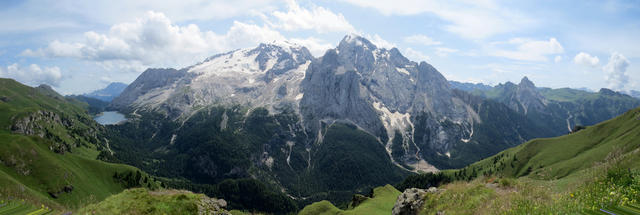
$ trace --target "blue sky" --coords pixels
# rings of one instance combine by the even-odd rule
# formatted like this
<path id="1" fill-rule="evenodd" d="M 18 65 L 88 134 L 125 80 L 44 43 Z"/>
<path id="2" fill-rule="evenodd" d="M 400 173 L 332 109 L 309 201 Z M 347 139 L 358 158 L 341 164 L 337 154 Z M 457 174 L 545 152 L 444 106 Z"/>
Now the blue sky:
<path id="1" fill-rule="evenodd" d="M 321 56 L 326 49 L 335 47 L 345 34 L 352 33 L 362 35 L 380 47 L 396 47 L 406 56 L 415 61 L 426 61 L 435 66 L 447 79 L 468 82 L 480 82 L 493 85 L 507 81 L 518 82 L 525 74 L 538 86 L 557 88 L 564 87 L 599 89 L 605 87 L 620 91 L 640 90 L 640 7 L 640 1 L 496 1 L 492 0 L 460 1 L 401 0 L 387 1 L 355 0 L 323 1 L 286 1 L 264 0 L 211 1 L 191 0 L 171 1 L 129 0 L 95 1 L 48 0 L 20 1 L 0 1 L 0 77 L 10 77 L 30 85 L 48 84 L 64 94 L 84 93 L 101 88 L 113 81 L 129 83 L 148 67 L 168 67 L 179 68 L 191 65 L 215 54 L 235 49 L 252 47 L 261 42 L 288 40 L 308 47 L 315 56 Z"/>

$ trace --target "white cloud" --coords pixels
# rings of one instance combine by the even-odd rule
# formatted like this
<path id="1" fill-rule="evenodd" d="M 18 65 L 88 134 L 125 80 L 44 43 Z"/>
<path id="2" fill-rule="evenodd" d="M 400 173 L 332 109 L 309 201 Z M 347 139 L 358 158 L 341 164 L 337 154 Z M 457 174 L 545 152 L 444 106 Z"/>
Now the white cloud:
<path id="1" fill-rule="evenodd" d="M 162 62 L 169 64 L 179 64 L 191 58 L 195 55 L 200 55 L 212 50 L 223 50 L 222 44 L 217 43 L 222 36 L 216 34 L 210 31 L 203 32 L 195 25 L 180 26 L 172 24 L 170 20 L 162 13 L 148 11 L 144 16 L 135 21 L 113 25 L 106 35 L 91 31 L 84 33 L 84 41 L 67 43 L 58 41 L 53 41 L 45 48 L 34 51 L 27 49 L 21 54 L 28 56 L 67 57 L 101 62 L 112 61 L 123 61 L 133 63 L 137 62 L 146 65 Z M 241 25 L 237 23 L 231 28 Z"/>
<path id="2" fill-rule="evenodd" d="M 22 56 L 61 57 L 74 58 L 96 62 L 107 69 L 126 69 L 140 71 L 147 67 L 181 67 L 190 65 L 212 55 L 238 48 L 252 47 L 262 42 L 282 41 L 287 39 L 277 31 L 267 26 L 261 26 L 235 21 L 225 34 L 218 34 L 212 31 L 202 31 L 196 24 L 182 25 L 173 24 L 171 20 L 162 13 L 149 11 L 142 17 L 133 22 L 129 22 L 113 25 L 107 33 L 103 34 L 91 31 L 84 33 L 84 42 L 61 42 L 57 40 L 50 43 L 47 47 L 35 50 L 28 49 L 22 52 Z M 309 47 L 314 54 L 320 53 L 330 47 L 330 43 L 324 43 L 320 40 L 315 38 L 294 38 L 292 41 Z"/>
<path id="3" fill-rule="evenodd" d="M 622 90 L 626 88 L 629 81 L 629 77 L 626 71 L 630 63 L 626 58 L 626 57 L 619 53 L 614 53 L 610 57 L 608 62 L 603 68 L 603 70 L 606 74 L 605 78 L 609 88 L 615 90 Z"/>
<path id="4" fill-rule="evenodd" d="M 79 59 L 94 62 L 106 69 L 135 71 L 139 72 L 147 67 L 181 67 L 190 65 L 212 55 L 236 49 L 256 46 L 258 43 L 289 40 L 307 47 L 314 56 L 320 56 L 333 45 L 315 37 L 301 38 L 285 38 L 277 29 L 289 30 L 312 29 L 318 32 L 354 31 L 353 27 L 344 18 L 341 14 L 336 14 L 325 8 L 313 5 L 308 9 L 301 7 L 294 1 L 290 1 L 287 12 L 273 12 L 269 18 L 259 11 L 254 13 L 262 16 L 266 24 L 262 26 L 235 21 L 229 29 L 222 34 L 207 30 L 201 30 L 196 24 L 179 25 L 174 23 L 163 13 L 148 11 L 143 16 L 132 21 L 115 24 L 105 33 L 91 31 L 85 32 L 81 41 L 66 41 L 54 40 L 45 47 L 35 50 L 27 49 L 22 52 L 21 56 L 40 57 L 62 57 Z M 384 47 L 391 44 L 374 35 L 373 39 Z M 276 20 L 275 24 L 269 22 L 270 19 Z"/>
<path id="5" fill-rule="evenodd" d="M 60 68 L 56 67 L 46 67 L 42 68 L 36 64 L 32 64 L 26 67 L 22 67 L 15 63 L 4 68 L 0 68 L 0 77 L 13 79 L 28 85 L 35 86 L 42 84 L 46 84 L 57 87 L 62 79 L 62 74 Z"/>
<path id="6" fill-rule="evenodd" d="M 397 47 L 397 45 L 384 39 L 380 36 L 377 34 L 371 35 L 367 34 L 363 34 L 363 37 L 367 38 L 367 39 L 379 48 L 383 48 L 390 49 L 396 47 Z"/>
<path id="7" fill-rule="evenodd" d="M 533 20 L 512 9 L 500 7 L 498 4 L 491 0 L 481 1 L 460 1 L 456 2 L 440 0 L 422 0 L 424 1 L 410 0 L 380 1 L 362 0 L 342 0 L 355 5 L 375 9 L 385 15 L 414 15 L 424 13 L 430 13 L 435 15 L 447 22 L 444 27 L 445 30 L 455 33 L 465 38 L 478 39 L 486 38 L 490 36 L 502 33 L 511 32 L 522 28 L 534 24 Z"/>
<path id="8" fill-rule="evenodd" d="M 354 32 L 355 28 L 346 20 L 342 14 L 338 13 L 339 14 L 334 13 L 328 9 L 314 5 L 310 5 L 311 9 L 302 8 L 293 0 L 288 0 L 288 11 L 286 12 L 276 11 L 272 13 L 273 17 L 278 21 L 272 24 L 273 28 L 283 29 L 287 31 L 308 30 L 314 30 L 319 33 L 336 32 Z"/>
<path id="9" fill-rule="evenodd" d="M 220 50 L 226 50 L 238 48 L 250 47 L 254 46 L 259 43 L 263 42 L 267 42 L 280 41 L 286 40 L 286 38 L 278 32 L 266 26 L 260 26 L 253 24 L 248 24 L 237 21 L 235 21 L 234 24 L 226 34 L 222 38 L 217 38 L 218 46 L 220 46 Z"/>
<path id="10" fill-rule="evenodd" d="M 320 39 L 312 37 L 304 39 L 298 38 L 293 38 L 289 40 L 292 42 L 301 45 L 307 48 L 312 54 L 313 55 L 317 57 L 321 56 L 329 49 L 333 48 L 335 46 L 330 43 L 328 43 Z"/>
<path id="11" fill-rule="evenodd" d="M 435 45 L 439 45 L 442 43 L 440 42 L 435 40 L 425 35 L 417 34 L 416 35 L 412 35 L 404 38 L 404 41 L 408 43 L 420 44 L 428 46 Z"/>
<path id="12" fill-rule="evenodd" d="M 534 40 L 523 38 L 515 38 L 505 42 L 496 42 L 492 43 L 492 47 L 489 51 L 489 55 L 494 56 L 503 57 L 516 60 L 531 61 L 548 61 L 547 55 L 558 54 L 563 53 L 565 48 L 560 44 L 556 38 L 551 38 L 547 41 L 543 40 Z M 512 48 L 506 49 L 502 48 L 498 48 L 495 46 L 509 46 Z"/>
<path id="13" fill-rule="evenodd" d="M 581 52 L 575 56 L 574 59 L 574 63 L 580 65 L 591 67 L 597 67 L 599 64 L 599 58 L 595 56 L 591 56 L 590 54 L 583 52 Z"/>
<path id="14" fill-rule="evenodd" d="M 560 63 L 558 62 L 562 61 L 562 56 L 559 55 L 555 57 L 554 60 L 555 63 Z"/>
<path id="15" fill-rule="evenodd" d="M 442 47 L 437 47 L 436 50 L 436 55 L 443 57 L 448 55 L 449 54 L 458 52 L 460 50 L 450 48 Z"/>
<path id="16" fill-rule="evenodd" d="M 429 61 L 431 60 L 430 57 L 423 53 L 419 51 L 415 50 L 411 48 L 406 48 L 403 52 L 404 55 L 409 59 L 413 61 L 419 62 L 424 61 Z"/>

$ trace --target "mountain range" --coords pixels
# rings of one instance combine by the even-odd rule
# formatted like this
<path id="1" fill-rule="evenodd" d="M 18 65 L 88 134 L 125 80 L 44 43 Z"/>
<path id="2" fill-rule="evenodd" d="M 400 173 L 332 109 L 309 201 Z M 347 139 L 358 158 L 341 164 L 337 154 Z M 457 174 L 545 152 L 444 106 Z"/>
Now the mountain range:
<path id="1" fill-rule="evenodd" d="M 581 90 L 566 88 L 553 89 L 536 87 L 527 77 L 524 77 L 519 84 L 509 82 L 488 88 L 460 88 L 474 95 L 497 101 L 506 105 L 513 110 L 522 114 L 540 125 L 551 127 L 553 131 L 553 136 L 558 136 L 564 133 L 573 131 L 575 127 L 586 126 L 593 125 L 616 116 L 624 112 L 640 105 L 639 100 L 635 98 L 620 92 L 616 92 L 609 89 L 603 88 L 597 92 L 589 92 Z"/>
<path id="2" fill-rule="evenodd" d="M 469 92 L 456 89 L 431 65 L 425 62 L 411 62 L 396 49 L 384 49 L 357 35 L 346 35 L 337 47 L 315 59 L 305 47 L 285 42 L 262 44 L 255 48 L 237 50 L 213 56 L 195 65 L 180 69 L 147 69 L 111 103 L 109 107 L 127 114 L 132 120 L 125 125 L 112 127 L 115 153 L 111 160 L 127 163 L 164 177 L 182 177 L 194 183 L 215 184 L 227 178 L 257 178 L 297 199 L 330 198 L 355 191 L 363 192 L 376 185 L 396 182 L 411 172 L 435 172 L 441 169 L 459 168 L 536 137 L 548 137 L 566 134 L 577 125 L 592 125 L 640 105 L 637 99 L 604 90 L 598 93 L 579 93 L 569 90 L 539 89 L 525 77 L 518 85 L 507 83 L 486 90 Z"/>
<path id="3" fill-rule="evenodd" d="M 71 209 L 86 212 L 100 210 L 115 212 L 113 205 L 133 199 L 155 199 L 159 204 L 129 209 L 137 211 L 170 204 L 188 214 L 211 206 L 220 209 L 221 202 L 183 191 L 147 191 L 160 188 L 186 189 L 227 200 L 230 208 L 279 214 L 295 213 L 304 206 L 320 200 L 328 200 L 342 208 L 355 207 L 367 198 L 352 196 L 356 192 L 373 198 L 379 193 L 384 198 L 362 205 L 373 205 L 382 200 L 385 208 L 401 192 L 390 186 L 375 188 L 389 183 L 403 189 L 418 186 L 415 180 L 429 184 L 436 176 L 450 180 L 471 180 L 484 174 L 505 177 L 520 177 L 551 172 L 552 176 L 563 177 L 589 166 L 576 167 L 553 159 L 542 166 L 528 163 L 539 153 L 554 154 L 547 150 L 552 144 L 544 142 L 545 150 L 533 147 L 542 142 L 531 139 L 566 135 L 572 138 L 598 137 L 609 128 L 618 131 L 625 140 L 619 147 L 627 147 L 628 133 L 621 131 L 634 125 L 632 120 L 621 127 L 614 123 L 595 125 L 640 106 L 640 100 L 608 89 L 592 92 L 563 88 L 559 89 L 539 88 L 525 76 L 518 84 L 509 82 L 495 86 L 448 81 L 436 68 L 426 62 L 412 62 L 397 49 L 380 48 L 365 38 L 348 34 L 333 48 L 316 58 L 303 46 L 287 42 L 263 43 L 254 48 L 240 49 L 212 56 L 197 64 L 183 68 L 148 68 L 130 85 L 117 84 L 84 96 L 62 96 L 46 85 L 32 88 L 4 78 L 0 92 L 1 125 L 0 138 L 6 143 L 0 144 L 0 184 L 10 192 L 28 197 L 31 204 L 46 203 L 60 210 Z M 611 150 L 596 151 L 582 150 L 557 157 L 570 163 L 601 161 Z M 99 125 L 89 116 L 108 109 L 127 115 L 128 121 L 115 125 Z M 570 156 L 583 154 L 594 159 L 571 160 Z M 596 139 L 588 140 L 584 149 L 600 144 Z M 133 187 L 147 187 L 127 191 L 106 200 L 111 195 Z M 98 101 L 116 95 L 110 102 Z M 632 115 L 637 112 L 627 113 L 625 120 Z"/>

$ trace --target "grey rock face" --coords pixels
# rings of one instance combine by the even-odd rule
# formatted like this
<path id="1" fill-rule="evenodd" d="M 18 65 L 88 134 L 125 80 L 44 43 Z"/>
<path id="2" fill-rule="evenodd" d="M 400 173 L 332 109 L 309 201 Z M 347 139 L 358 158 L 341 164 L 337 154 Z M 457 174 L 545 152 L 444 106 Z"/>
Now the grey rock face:
<path id="1" fill-rule="evenodd" d="M 409 61 L 395 48 L 390 50 L 377 48 L 374 44 L 361 37 L 349 35 L 344 38 L 336 49 L 330 50 L 321 58 L 312 62 L 302 83 L 303 98 L 300 104 L 300 109 L 309 133 L 316 136 L 321 140 L 321 122 L 331 122 L 337 120 L 343 120 L 351 122 L 380 139 L 391 157 L 418 170 L 436 171 L 422 159 L 420 150 L 437 150 L 444 154 L 453 144 L 463 139 L 452 130 L 466 130 L 473 121 L 473 115 L 467 105 L 453 97 L 447 81 L 435 68 L 425 62 L 417 63 Z M 430 115 L 426 128 L 433 132 L 422 142 L 417 143 L 413 140 L 415 116 L 422 115 Z M 396 138 L 401 140 L 401 150 L 400 154 L 392 155 L 392 149 Z M 442 123 L 446 122 L 454 124 L 445 128 Z M 396 137 L 397 132 L 402 137 Z"/>
<path id="2" fill-rule="evenodd" d="M 135 81 L 125 88 L 123 92 L 119 96 L 114 99 L 110 105 L 112 108 L 121 109 L 127 108 L 132 105 L 135 107 L 137 101 L 147 98 L 152 98 L 157 95 L 159 91 L 165 90 L 173 87 L 175 83 L 187 75 L 186 71 L 169 68 L 165 69 L 157 68 L 158 69 L 150 68 L 143 72 Z"/>
<path id="3" fill-rule="evenodd" d="M 300 104 L 302 113 L 308 128 L 313 133 L 320 130 L 320 120 L 343 120 L 350 121 L 370 132 L 379 135 L 384 134 L 383 126 L 378 118 L 364 87 L 360 84 L 361 75 L 354 70 L 348 70 L 341 65 L 339 57 L 335 50 L 330 50 L 319 60 L 312 63 L 302 84 L 302 90 L 305 94 Z"/>

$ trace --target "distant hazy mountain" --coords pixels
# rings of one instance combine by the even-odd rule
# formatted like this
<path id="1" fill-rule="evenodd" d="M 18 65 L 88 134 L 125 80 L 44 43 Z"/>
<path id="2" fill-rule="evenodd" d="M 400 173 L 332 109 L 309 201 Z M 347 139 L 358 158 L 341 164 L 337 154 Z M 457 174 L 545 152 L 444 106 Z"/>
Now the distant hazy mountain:
<path id="1" fill-rule="evenodd" d="M 626 94 L 631 96 L 635 98 L 640 98 L 640 91 L 633 90 L 629 90 L 631 91 L 626 92 Z"/>
<path id="2" fill-rule="evenodd" d="M 541 126 L 546 126 L 552 129 L 554 135 L 559 135 L 571 131 L 575 125 L 592 125 L 619 115 L 627 111 L 640 106 L 640 100 L 627 95 L 604 88 L 597 92 L 590 92 L 567 88 L 554 89 L 548 88 L 538 88 L 525 76 L 518 85 L 509 82 L 500 84 L 489 90 L 472 92 L 473 94 L 488 98 L 505 104 L 515 111 L 523 114 Z"/>
<path id="3" fill-rule="evenodd" d="M 469 92 L 476 90 L 485 91 L 483 90 L 488 90 L 492 88 L 492 86 L 483 84 L 484 83 L 471 83 L 454 81 L 450 80 L 449 83 L 451 87 L 452 88 L 461 90 Z"/>
<path id="4" fill-rule="evenodd" d="M 111 101 L 122 93 L 127 86 L 127 84 L 118 82 L 114 82 L 112 83 L 111 83 L 106 87 L 102 89 L 97 90 L 90 93 L 84 94 L 82 95 L 84 96 L 97 99 L 104 101 L 109 102 Z"/>
<path id="5" fill-rule="evenodd" d="M 583 87 L 579 88 L 575 88 L 578 90 L 581 90 L 587 92 L 595 92 L 595 91 L 589 88 Z"/>

